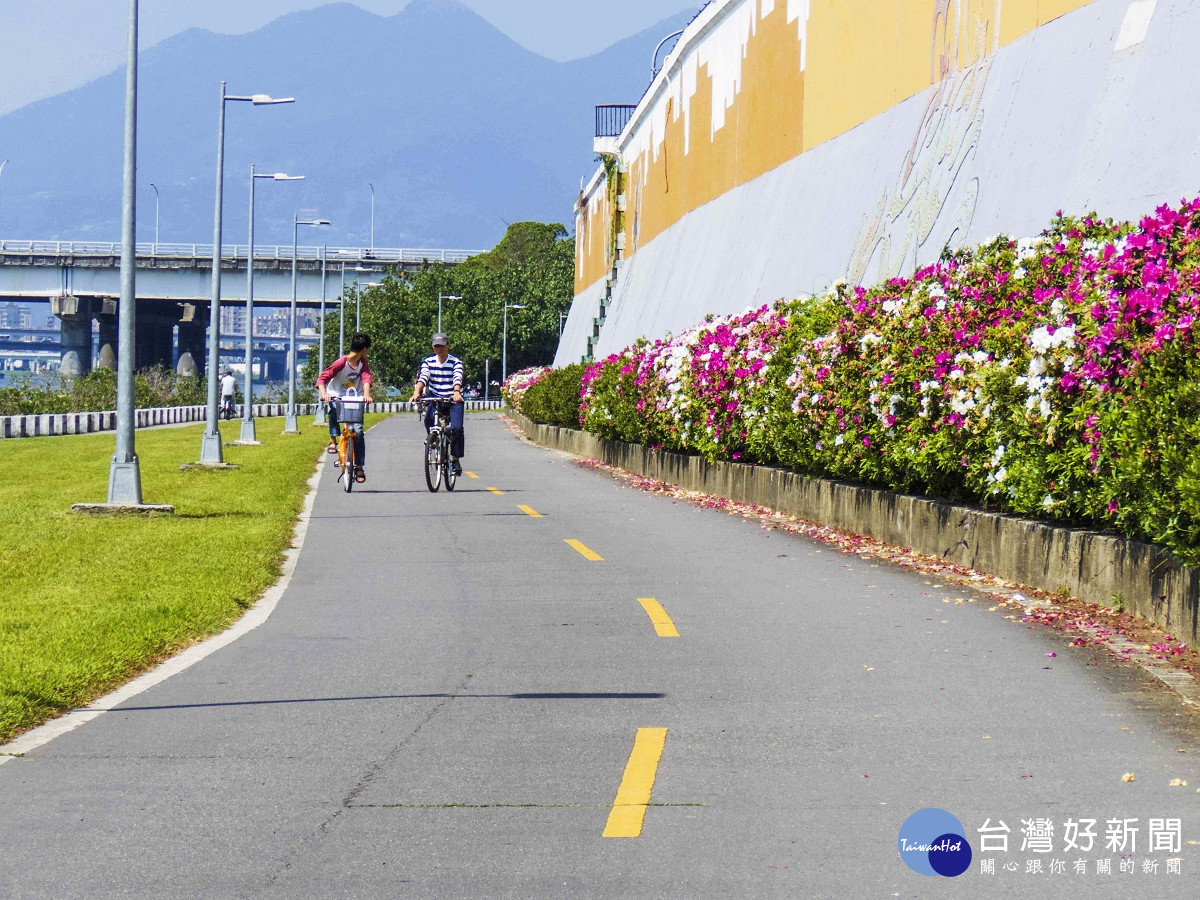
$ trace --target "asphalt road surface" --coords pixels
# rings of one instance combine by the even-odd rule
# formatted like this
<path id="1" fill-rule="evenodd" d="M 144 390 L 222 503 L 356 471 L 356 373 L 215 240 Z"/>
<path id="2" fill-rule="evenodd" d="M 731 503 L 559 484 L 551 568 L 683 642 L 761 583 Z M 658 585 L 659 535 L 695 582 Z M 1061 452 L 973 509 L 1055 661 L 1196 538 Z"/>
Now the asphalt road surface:
<path id="1" fill-rule="evenodd" d="M 411 415 L 391 419 L 369 432 L 368 482 L 347 496 L 328 460 L 294 577 L 267 623 L 188 669 L 0 769 L 0 897 L 598 897 L 1197 897 L 1200 780 L 1195 712 L 1146 677 L 1005 618 L 987 603 L 915 572 L 864 559 L 733 516 L 646 493 L 518 439 L 494 413 L 469 416 L 467 471 L 455 492 L 428 493 L 420 466 L 422 429 Z M 930 806 L 956 815 L 974 853 L 959 877 L 917 874 L 896 850 L 904 821 Z"/>

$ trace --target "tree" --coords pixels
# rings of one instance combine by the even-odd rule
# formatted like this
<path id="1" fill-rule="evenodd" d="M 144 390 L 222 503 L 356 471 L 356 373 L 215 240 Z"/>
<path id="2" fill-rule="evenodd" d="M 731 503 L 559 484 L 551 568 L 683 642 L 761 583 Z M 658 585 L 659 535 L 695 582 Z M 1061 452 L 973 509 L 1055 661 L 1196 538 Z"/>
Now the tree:
<path id="1" fill-rule="evenodd" d="M 560 316 L 572 304 L 574 273 L 574 242 L 562 224 L 522 222 L 512 224 L 496 247 L 457 265 L 427 264 L 418 272 L 391 272 L 380 286 L 366 290 L 362 296 L 362 327 L 372 338 L 370 362 L 377 384 L 401 388 L 412 383 L 422 358 L 430 353 L 430 338 L 437 329 L 438 292 L 463 299 L 443 302 L 443 329 L 450 337 L 452 353 L 463 359 L 467 384 L 484 380 L 485 361 L 489 361 L 491 378 L 499 379 L 504 305 L 517 304 L 526 309 L 508 311 L 508 372 L 552 362 L 557 345 Z M 318 373 L 315 355 L 303 371 L 304 384 L 314 384 Z M 337 311 L 327 315 L 326 334 L 337 334 Z M 352 290 L 348 290 L 347 310 L 356 302 Z M 327 363 L 335 357 L 327 342 Z"/>

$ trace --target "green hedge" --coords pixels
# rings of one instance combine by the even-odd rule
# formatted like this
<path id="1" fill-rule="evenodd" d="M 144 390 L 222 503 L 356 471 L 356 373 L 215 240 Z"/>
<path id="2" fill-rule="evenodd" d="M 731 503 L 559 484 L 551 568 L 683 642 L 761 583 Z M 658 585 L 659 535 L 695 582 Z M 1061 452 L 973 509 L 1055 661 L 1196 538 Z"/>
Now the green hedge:
<path id="1" fill-rule="evenodd" d="M 531 420 L 538 423 L 576 429 L 580 428 L 580 402 L 581 384 L 584 366 L 581 362 L 551 372 L 526 390 L 521 399 L 521 412 Z"/>
<path id="2" fill-rule="evenodd" d="M 86 375 L 71 379 L 57 375 L 46 385 L 0 388 L 0 416 L 90 412 L 116 409 L 117 389 L 116 371 L 110 369 L 98 369 Z M 134 385 L 135 407 L 142 408 L 203 405 L 207 398 L 207 384 L 201 379 L 178 376 L 162 365 L 136 372 Z"/>

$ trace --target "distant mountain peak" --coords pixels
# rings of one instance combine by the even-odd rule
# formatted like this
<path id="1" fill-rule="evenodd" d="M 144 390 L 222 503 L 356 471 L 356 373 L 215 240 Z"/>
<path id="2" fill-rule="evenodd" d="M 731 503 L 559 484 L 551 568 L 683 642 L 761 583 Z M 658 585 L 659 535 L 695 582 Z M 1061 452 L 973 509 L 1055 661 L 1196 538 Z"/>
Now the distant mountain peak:
<path id="1" fill-rule="evenodd" d="M 138 239 L 152 240 L 159 222 L 163 242 L 203 242 L 211 233 L 216 86 L 226 80 L 230 93 L 264 92 L 297 98 L 296 104 L 272 109 L 230 108 L 224 160 L 226 232 L 232 240 L 247 227 L 247 208 L 241 197 L 250 164 L 306 175 L 303 183 L 263 188 L 256 207 L 256 233 L 263 246 L 292 240 L 297 209 L 315 209 L 335 223 L 318 237 L 331 245 L 478 248 L 495 245 L 508 221 L 569 222 L 580 178 L 594 170 L 593 105 L 616 97 L 633 101 L 644 91 L 647 59 L 669 23 L 614 45 L 603 53 L 567 63 L 550 60 L 518 44 L 458 0 L 415 0 L 394 16 L 383 17 L 345 2 L 294 12 L 248 34 L 226 35 L 193 28 L 144 52 L 139 76 Z M 5 169 L 1 237 L 30 240 L 115 240 L 120 235 L 123 70 L 117 69 L 87 85 L 0 116 L 0 145 L 13 163 Z"/>
<path id="2" fill-rule="evenodd" d="M 413 0 L 401 11 L 401 15 L 442 15 L 451 14 L 460 15 L 465 14 L 474 18 L 482 18 L 459 0 Z"/>

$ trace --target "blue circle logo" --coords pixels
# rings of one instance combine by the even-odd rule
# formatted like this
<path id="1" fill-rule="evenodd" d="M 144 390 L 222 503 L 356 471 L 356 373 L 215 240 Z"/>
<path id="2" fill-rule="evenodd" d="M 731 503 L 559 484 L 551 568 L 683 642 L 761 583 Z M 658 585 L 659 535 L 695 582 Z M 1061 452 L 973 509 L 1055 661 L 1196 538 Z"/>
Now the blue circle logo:
<path id="1" fill-rule="evenodd" d="M 899 832 L 898 848 L 902 859 L 908 867 L 919 874 L 933 876 L 955 877 L 966 871 L 972 860 L 972 849 L 965 836 L 965 830 L 959 820 L 949 812 L 938 808 L 927 808 L 918 811 L 907 818 Z"/>

